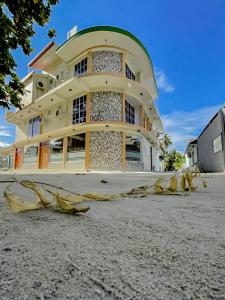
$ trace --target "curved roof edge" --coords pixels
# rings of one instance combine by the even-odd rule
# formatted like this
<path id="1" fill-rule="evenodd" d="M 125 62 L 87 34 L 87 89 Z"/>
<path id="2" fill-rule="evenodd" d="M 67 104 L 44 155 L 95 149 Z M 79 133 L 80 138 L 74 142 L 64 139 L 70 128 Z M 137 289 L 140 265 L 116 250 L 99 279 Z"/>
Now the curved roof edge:
<path id="1" fill-rule="evenodd" d="M 89 27 L 80 31 L 79 31 L 74 35 L 72 36 L 56 49 L 56 52 L 72 39 L 77 38 L 87 33 L 98 31 L 109 31 L 119 33 L 127 36 L 135 41 L 143 50 L 147 56 L 149 60 L 153 75 L 153 77 L 156 87 L 157 93 L 158 95 L 158 90 L 154 72 L 153 68 L 153 64 L 150 56 L 146 48 L 143 44 L 138 38 L 128 31 L 124 29 L 118 27 L 110 26 L 92 26 L 94 27 Z"/>

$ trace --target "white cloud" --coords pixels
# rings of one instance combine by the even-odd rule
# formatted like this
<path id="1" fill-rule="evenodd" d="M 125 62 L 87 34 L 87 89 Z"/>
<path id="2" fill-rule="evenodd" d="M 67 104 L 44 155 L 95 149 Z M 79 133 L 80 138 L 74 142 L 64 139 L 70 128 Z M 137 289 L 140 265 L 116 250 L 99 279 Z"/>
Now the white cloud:
<path id="1" fill-rule="evenodd" d="M 165 132 L 169 134 L 173 142 L 172 148 L 173 147 L 180 151 L 184 151 L 189 141 L 194 138 L 198 136 L 213 116 L 219 110 L 219 106 L 211 106 L 192 111 L 172 111 L 171 113 L 167 114 L 161 116 Z"/>
<path id="2" fill-rule="evenodd" d="M 15 136 L 15 126 L 6 122 L 5 117 L 5 111 L 4 109 L 0 107 L 0 147 L 6 147 L 10 145 L 10 144 L 14 142 Z"/>
<path id="3" fill-rule="evenodd" d="M 7 137 L 12 137 L 12 135 L 9 131 L 3 130 L 0 129 L 0 136 L 4 137 L 2 136 Z"/>
<path id="4" fill-rule="evenodd" d="M 11 144 L 5 143 L 7 142 L 0 141 L 0 149 L 2 147 L 6 147 L 10 145 Z"/>
<path id="5" fill-rule="evenodd" d="M 175 86 L 170 83 L 168 78 L 164 71 L 156 68 L 155 71 L 157 85 L 159 90 L 161 90 L 163 92 L 170 93 L 175 91 Z"/>

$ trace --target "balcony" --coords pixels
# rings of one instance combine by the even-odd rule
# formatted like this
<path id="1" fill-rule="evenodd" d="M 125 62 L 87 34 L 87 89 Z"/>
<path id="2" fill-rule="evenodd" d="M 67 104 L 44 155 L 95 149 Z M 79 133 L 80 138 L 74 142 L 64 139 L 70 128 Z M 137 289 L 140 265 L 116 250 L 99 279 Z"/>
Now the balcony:
<path id="1" fill-rule="evenodd" d="M 101 73 L 90 73 L 77 77 L 69 78 L 68 74 L 63 78 L 57 80 L 53 78 L 53 80 L 49 86 L 49 89 L 33 102 L 28 105 L 21 110 L 6 116 L 7 121 L 12 123 L 16 123 L 33 117 L 45 111 L 50 108 L 54 105 L 58 105 L 74 97 L 75 98 L 78 94 L 87 93 L 91 91 L 102 90 L 118 90 L 136 99 L 139 103 L 139 105 L 146 105 L 153 101 L 151 95 L 147 89 L 137 82 L 126 78 L 123 74 Z"/>

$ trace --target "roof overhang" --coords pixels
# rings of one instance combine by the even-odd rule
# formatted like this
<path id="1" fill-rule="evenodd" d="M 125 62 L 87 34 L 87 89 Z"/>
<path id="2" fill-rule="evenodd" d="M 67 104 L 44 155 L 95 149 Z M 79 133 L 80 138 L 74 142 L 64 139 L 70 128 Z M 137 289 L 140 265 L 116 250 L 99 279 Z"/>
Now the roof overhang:
<path id="1" fill-rule="evenodd" d="M 60 46 L 56 51 L 57 55 L 67 63 L 88 49 L 101 46 L 108 47 L 113 46 L 132 53 L 136 57 L 137 57 L 141 65 L 141 68 L 143 72 L 144 78 L 151 78 L 154 83 L 154 97 L 157 97 L 158 95 L 156 82 L 154 74 L 152 62 L 147 50 L 144 46 L 134 35 L 127 31 L 123 29 L 115 27 L 107 26 L 97 26 L 82 30 L 77 33 Z M 73 49 L 73 51 L 70 50 Z"/>
<path id="2" fill-rule="evenodd" d="M 58 45 L 54 42 L 50 42 L 47 46 L 43 48 L 39 54 L 30 62 L 29 61 L 28 66 L 33 68 L 43 70 L 50 65 L 55 62 L 58 58 L 58 57 L 56 54 L 56 50 L 58 47 Z"/>
<path id="3" fill-rule="evenodd" d="M 197 147 L 197 139 L 192 139 L 194 140 L 191 140 L 187 146 L 186 151 L 185 149 L 185 153 L 186 153 L 192 150 L 196 147 Z"/>

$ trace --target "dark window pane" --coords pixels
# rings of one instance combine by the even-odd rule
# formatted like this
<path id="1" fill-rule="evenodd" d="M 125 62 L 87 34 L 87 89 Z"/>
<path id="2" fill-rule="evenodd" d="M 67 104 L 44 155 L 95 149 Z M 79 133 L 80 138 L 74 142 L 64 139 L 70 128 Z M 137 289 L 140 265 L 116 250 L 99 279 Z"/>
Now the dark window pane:
<path id="1" fill-rule="evenodd" d="M 82 96 L 76 99 L 74 99 L 73 104 L 73 124 L 76 124 L 87 121 L 86 120 L 86 95 L 84 96 Z"/>
<path id="2" fill-rule="evenodd" d="M 78 76 L 84 74 L 87 70 L 87 58 L 83 59 L 82 61 L 75 65 L 75 77 L 76 75 Z"/>

